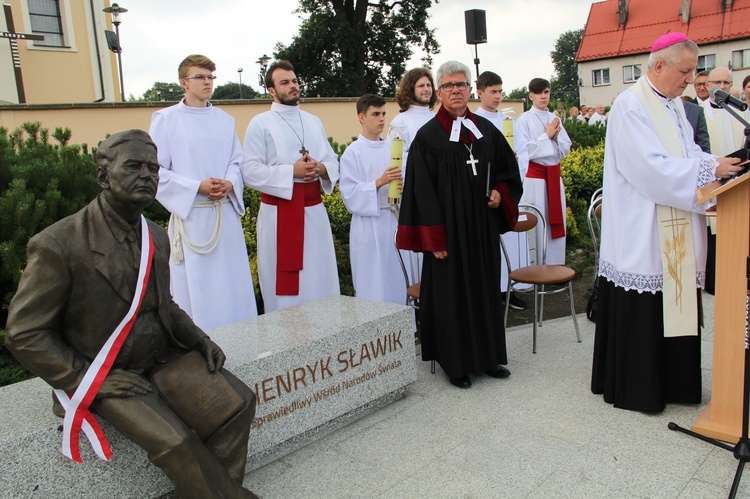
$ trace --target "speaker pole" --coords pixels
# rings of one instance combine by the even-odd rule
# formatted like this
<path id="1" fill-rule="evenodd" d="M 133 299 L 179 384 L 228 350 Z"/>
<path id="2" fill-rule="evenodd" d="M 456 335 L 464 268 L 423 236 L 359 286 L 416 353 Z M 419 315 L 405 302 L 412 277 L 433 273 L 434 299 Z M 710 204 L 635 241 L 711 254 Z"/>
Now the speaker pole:
<path id="1" fill-rule="evenodd" d="M 480 60 L 478 57 L 478 44 L 474 42 L 475 51 L 475 55 L 474 62 L 476 69 L 476 78 L 478 78 L 480 73 L 479 68 Z"/>
<path id="2" fill-rule="evenodd" d="M 476 76 L 478 79 L 480 73 L 479 69 L 478 44 L 487 43 L 486 11 L 478 9 L 475 9 L 465 11 L 466 40 L 467 44 L 473 44 L 475 48 L 475 56 L 474 61 L 476 72 Z"/>

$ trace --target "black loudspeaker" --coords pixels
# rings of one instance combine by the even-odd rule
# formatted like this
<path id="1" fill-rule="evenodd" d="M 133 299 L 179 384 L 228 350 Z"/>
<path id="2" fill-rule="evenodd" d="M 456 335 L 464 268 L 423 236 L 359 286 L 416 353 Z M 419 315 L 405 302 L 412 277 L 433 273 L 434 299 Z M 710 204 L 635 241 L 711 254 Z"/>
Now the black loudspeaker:
<path id="1" fill-rule="evenodd" d="M 484 10 L 474 9 L 465 11 L 466 40 L 467 44 L 476 44 L 487 43 L 486 13 Z"/>

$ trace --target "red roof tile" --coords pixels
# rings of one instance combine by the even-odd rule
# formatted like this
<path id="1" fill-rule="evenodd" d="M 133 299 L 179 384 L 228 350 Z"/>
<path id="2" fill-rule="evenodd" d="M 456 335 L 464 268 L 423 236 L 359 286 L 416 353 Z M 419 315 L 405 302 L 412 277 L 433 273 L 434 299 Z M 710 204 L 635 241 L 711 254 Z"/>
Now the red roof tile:
<path id="1" fill-rule="evenodd" d="M 624 26 L 619 25 L 618 0 L 606 0 L 592 4 L 581 44 L 575 61 L 580 62 L 650 52 L 651 45 L 659 36 L 668 32 L 680 31 L 700 45 L 742 38 L 750 38 L 750 0 L 734 0 L 724 12 L 722 6 L 723 0 L 691 0 L 689 23 L 683 23 L 680 14 L 682 0 L 628 0 L 628 17 Z"/>

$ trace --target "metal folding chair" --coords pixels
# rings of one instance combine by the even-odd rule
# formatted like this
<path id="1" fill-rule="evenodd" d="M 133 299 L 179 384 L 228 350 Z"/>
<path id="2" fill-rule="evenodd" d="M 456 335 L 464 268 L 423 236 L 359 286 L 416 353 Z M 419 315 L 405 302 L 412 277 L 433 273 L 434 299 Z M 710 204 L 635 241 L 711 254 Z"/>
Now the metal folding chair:
<path id="1" fill-rule="evenodd" d="M 546 265 L 546 234 L 547 226 L 545 218 L 539 209 L 533 205 L 521 204 L 519 208 L 519 221 L 514 228 L 514 232 L 525 232 L 529 230 L 542 230 L 542 248 L 536 247 L 536 262 L 542 263 L 512 270 L 506 248 L 501 237 L 500 242 L 508 270 L 508 290 L 521 293 L 532 292 L 534 296 L 534 308 L 533 341 L 532 352 L 536 354 L 537 346 L 537 329 L 543 325 L 543 296 L 550 294 L 555 294 L 567 290 L 569 294 L 570 306 L 576 332 L 577 341 L 581 343 L 581 338 L 575 310 L 572 282 L 576 275 L 576 271 L 565 265 Z M 506 300 L 504 319 L 506 326 L 510 300 Z M 520 284 L 534 285 L 531 289 L 523 289 L 516 286 Z"/>

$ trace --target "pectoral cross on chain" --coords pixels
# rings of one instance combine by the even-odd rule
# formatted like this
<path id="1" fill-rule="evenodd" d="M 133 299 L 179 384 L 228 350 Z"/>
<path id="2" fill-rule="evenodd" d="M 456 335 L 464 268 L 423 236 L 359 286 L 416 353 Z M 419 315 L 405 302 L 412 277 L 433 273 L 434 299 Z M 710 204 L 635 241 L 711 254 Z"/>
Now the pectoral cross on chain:
<path id="1" fill-rule="evenodd" d="M 305 148 L 304 144 L 299 151 L 299 153 L 303 156 L 310 152 Z"/>
<path id="2" fill-rule="evenodd" d="M 464 144 L 464 145 L 467 149 L 469 152 L 470 158 L 466 162 L 467 165 L 471 165 L 474 177 L 475 175 L 476 177 L 477 173 L 476 164 L 480 161 L 473 157 L 472 148 L 473 150 L 473 144 L 469 147 Z"/>

